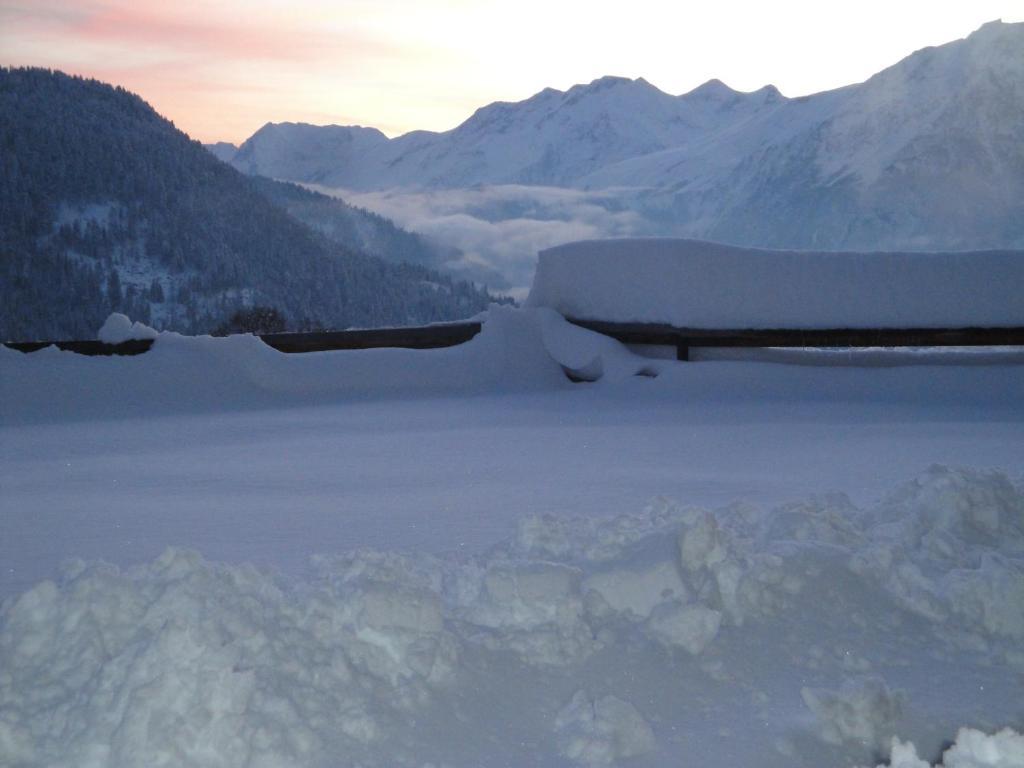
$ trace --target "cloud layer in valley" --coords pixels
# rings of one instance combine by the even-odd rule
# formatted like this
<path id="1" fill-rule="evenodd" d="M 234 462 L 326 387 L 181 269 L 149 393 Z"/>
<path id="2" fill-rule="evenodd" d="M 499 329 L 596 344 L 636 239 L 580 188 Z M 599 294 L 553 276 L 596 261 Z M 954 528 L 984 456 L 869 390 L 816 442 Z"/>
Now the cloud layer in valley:
<path id="1" fill-rule="evenodd" d="M 650 223 L 631 207 L 632 194 L 626 190 L 587 191 L 561 188 L 502 185 L 450 190 L 414 190 L 404 189 L 375 192 L 357 192 L 316 187 L 320 191 L 340 197 L 352 204 L 390 218 L 401 226 L 461 251 L 461 258 L 444 266 L 518 298 L 525 297 L 531 283 L 539 250 L 574 240 L 653 234 Z"/>

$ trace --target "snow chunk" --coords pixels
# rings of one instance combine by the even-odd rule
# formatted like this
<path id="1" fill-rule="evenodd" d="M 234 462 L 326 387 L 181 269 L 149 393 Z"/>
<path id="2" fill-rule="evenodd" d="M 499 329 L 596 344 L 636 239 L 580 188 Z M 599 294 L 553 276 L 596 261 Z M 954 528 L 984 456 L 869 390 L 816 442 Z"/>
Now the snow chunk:
<path id="1" fill-rule="evenodd" d="M 159 334 L 156 330 L 137 321 L 133 323 L 126 315 L 119 313 L 111 313 L 97 333 L 98 341 L 108 344 L 118 344 L 131 340 L 155 339 Z"/>
<path id="2" fill-rule="evenodd" d="M 1019 286 L 1024 284 L 1024 259 L 1019 251 L 920 253 L 850 253 L 752 249 L 686 239 L 638 238 L 575 242 L 542 251 L 527 305 L 552 308 L 566 317 L 624 322 L 663 323 L 690 328 L 818 328 L 1016 326 L 1024 324 L 1024 304 L 1019 299 Z"/>
<path id="3" fill-rule="evenodd" d="M 717 636 L 723 615 L 718 611 L 699 605 L 686 605 L 676 602 L 661 605 L 652 615 L 647 625 L 651 635 L 664 645 L 681 647 L 693 655 L 699 655 Z"/>
<path id="4" fill-rule="evenodd" d="M 995 473 L 953 469 L 941 466 L 932 466 L 923 474 L 890 494 L 878 516 L 882 522 L 897 520 L 910 520 L 909 528 L 905 534 L 914 538 L 932 555 L 940 558 L 957 557 L 956 548 L 950 548 L 950 539 L 969 545 L 996 547 L 1024 554 L 1024 498 L 1005 477 Z"/>
<path id="5" fill-rule="evenodd" d="M 654 749 L 655 745 L 653 732 L 640 713 L 631 703 L 610 695 L 593 701 L 582 689 L 576 693 L 568 704 L 558 713 L 555 722 L 560 754 L 577 763 L 590 766 L 609 765 L 621 759 L 642 755 Z"/>
<path id="6" fill-rule="evenodd" d="M 602 570 L 588 577 L 583 583 L 584 595 L 591 591 L 595 597 L 587 596 L 592 602 L 599 596 L 602 605 L 615 612 L 627 614 L 635 618 L 646 619 L 655 607 L 667 600 L 686 598 L 688 591 L 681 578 L 675 563 L 664 560 L 640 566 Z"/>
<path id="7" fill-rule="evenodd" d="M 938 622 L 955 615 L 963 625 L 981 628 L 991 634 L 1024 639 L 1024 495 L 1002 474 L 935 466 L 891 495 L 869 515 L 868 544 L 851 555 L 850 566 L 857 573 L 876 579 L 908 609 Z"/>
<path id="8" fill-rule="evenodd" d="M 892 746 L 889 766 L 880 765 L 876 768 L 933 768 L 928 762 L 918 757 L 917 750 L 913 743 L 907 742 L 900 742 L 895 736 L 892 740 Z"/>
<path id="9" fill-rule="evenodd" d="M 828 743 L 838 745 L 851 742 L 872 750 L 882 750 L 889 744 L 904 708 L 904 697 L 902 693 L 891 691 L 881 678 L 872 677 L 860 679 L 847 679 L 838 691 L 805 688 L 801 689 L 801 695 L 806 705 L 818 719 L 820 737 Z"/>
<path id="10" fill-rule="evenodd" d="M 705 568 L 711 568 L 726 560 L 726 555 L 724 537 L 711 513 L 703 513 L 696 522 L 685 529 L 681 535 L 679 541 L 681 563 L 685 569 L 692 572 Z"/>
<path id="11" fill-rule="evenodd" d="M 1024 764 L 1024 735 L 1008 728 L 991 735 L 969 728 L 962 728 L 958 733 L 955 743 L 944 752 L 942 761 L 933 768 L 1021 768 Z M 918 757 L 915 744 L 893 738 L 889 764 L 879 764 L 876 768 L 932 768 L 931 764 Z"/>
<path id="12" fill-rule="evenodd" d="M 580 570 L 562 564 L 542 562 L 509 563 L 500 560 L 484 567 L 463 569 L 452 577 L 456 617 L 483 631 L 479 638 L 488 648 L 512 650 L 527 664 L 543 666 L 574 663 L 588 657 L 599 645 L 585 619 L 580 591 Z"/>
<path id="13" fill-rule="evenodd" d="M 955 744 L 944 753 L 945 768 L 1018 768 L 1024 765 L 1024 735 L 1008 728 L 990 736 L 974 729 L 960 729 Z"/>
<path id="14" fill-rule="evenodd" d="M 782 594 L 798 592 L 801 586 L 799 578 L 785 572 L 782 559 L 777 555 L 763 551 L 754 551 L 752 535 L 745 535 L 748 524 L 744 517 L 744 509 L 724 509 L 715 514 L 707 511 L 693 511 L 683 522 L 678 537 L 680 563 L 692 586 L 697 600 L 720 612 L 738 627 L 750 617 L 772 613 L 777 608 Z M 722 517 L 724 524 L 719 522 L 717 515 Z"/>
<path id="15" fill-rule="evenodd" d="M 578 517 L 559 517 L 552 515 L 529 515 L 519 520 L 515 548 L 518 554 L 532 558 L 583 561 L 589 563 L 609 562 L 622 558 L 627 550 L 654 534 L 666 535 L 675 532 L 686 513 L 677 503 L 659 496 L 639 512 L 628 512 L 608 518 Z"/>

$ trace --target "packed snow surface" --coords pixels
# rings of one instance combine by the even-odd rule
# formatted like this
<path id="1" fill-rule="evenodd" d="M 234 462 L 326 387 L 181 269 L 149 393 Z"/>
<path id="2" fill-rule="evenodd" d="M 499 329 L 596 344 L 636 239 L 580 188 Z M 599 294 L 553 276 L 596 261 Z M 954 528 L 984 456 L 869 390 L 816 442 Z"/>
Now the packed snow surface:
<path id="1" fill-rule="evenodd" d="M 732 329 L 773 328 L 887 328 L 1024 326 L 1024 303 L 1020 297 L 1024 279 L 1024 251 L 920 253 L 864 253 L 797 251 L 753 249 L 687 239 L 637 238 L 574 242 L 541 251 L 528 305 L 554 309 L 567 317 L 608 321 L 664 323 L 680 327 Z"/>
<path id="2" fill-rule="evenodd" d="M 638 356 L 612 340 L 572 327 L 550 310 L 493 308 L 473 341 L 445 350 L 378 350 L 282 355 L 253 337 L 193 338 L 160 333 L 150 352 L 133 358 L 89 358 L 49 349 L 27 355 L 0 348 L 0 766 L 61 766 L 679 766 L 870 766 L 1019 768 L 1024 717 L 1024 369 L 1019 353 L 903 353 L 887 368 L 876 364 L 884 354 L 806 357 L 805 366 L 740 360 L 687 363 Z M 564 369 L 586 373 L 593 383 L 570 385 Z"/>

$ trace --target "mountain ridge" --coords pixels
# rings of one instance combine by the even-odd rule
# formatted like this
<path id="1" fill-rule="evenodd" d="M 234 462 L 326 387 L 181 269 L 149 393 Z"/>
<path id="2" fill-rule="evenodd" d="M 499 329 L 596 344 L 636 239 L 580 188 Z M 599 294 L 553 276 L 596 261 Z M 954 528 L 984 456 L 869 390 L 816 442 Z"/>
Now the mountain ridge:
<path id="1" fill-rule="evenodd" d="M 254 134 L 238 151 L 250 161 L 246 171 L 358 191 L 398 189 L 456 189 L 508 184 L 571 188 L 637 190 L 629 202 L 649 224 L 644 233 L 699 237 L 746 245 L 840 249 L 975 249 L 1024 245 L 1024 59 L 1024 23 L 989 22 L 963 39 L 920 49 L 861 83 L 789 99 L 771 85 L 743 94 L 714 79 L 675 97 L 642 80 L 608 76 L 562 91 L 548 88 L 520 102 L 496 102 L 480 108 L 456 128 L 442 133 L 415 132 L 391 139 L 379 135 L 355 152 L 311 149 L 307 141 L 321 130 L 310 126 L 277 129 L 273 146 Z M 349 129 L 332 128 L 334 144 Z"/>
<path id="2" fill-rule="evenodd" d="M 358 126 L 316 126 L 306 123 L 267 123 L 241 145 L 230 162 L 247 173 L 304 182 L 364 189 L 380 188 L 375 182 L 383 167 L 391 167 L 401 182 L 423 183 L 409 167 L 426 168 L 441 156 L 457 151 L 443 144 L 464 139 L 478 145 L 489 133 L 506 133 L 520 113 L 533 114 L 536 123 L 550 126 L 557 121 L 557 113 L 597 99 L 618 101 L 623 113 L 633 111 L 631 102 L 642 99 L 650 109 L 660 113 L 661 121 L 648 122 L 645 134 L 622 151 L 622 157 L 635 156 L 638 151 L 670 148 L 674 142 L 668 138 L 674 127 L 685 129 L 687 116 L 707 123 L 707 111 L 741 104 L 784 98 L 772 85 L 745 94 L 713 80 L 679 96 L 668 95 L 642 78 L 607 76 L 562 91 L 549 87 L 520 102 L 495 102 L 481 107 L 455 128 L 444 132 L 416 130 L 391 139 L 375 129 Z M 531 169 L 543 155 L 516 172 L 502 173 L 499 168 L 497 177 L 477 178 L 468 170 L 462 174 L 461 183 L 549 183 L 553 181 Z M 574 141 L 594 137 L 584 127 L 595 122 L 589 114 L 580 119 L 557 123 L 558 132 Z M 359 153 L 381 153 L 377 168 L 355 155 Z M 676 105 L 690 100 L 698 105 L 693 114 L 681 114 Z M 424 186 L 458 186 L 433 177 Z M 605 104 L 599 102 L 595 107 L 607 121 Z M 408 155 L 427 152 L 426 159 L 410 159 Z M 628 130 L 618 129 L 615 133 L 628 139 Z M 290 153 L 286 158 L 274 157 L 278 153 Z M 349 170 L 339 176 L 338 167 Z M 565 174 L 558 181 L 569 180 Z"/>

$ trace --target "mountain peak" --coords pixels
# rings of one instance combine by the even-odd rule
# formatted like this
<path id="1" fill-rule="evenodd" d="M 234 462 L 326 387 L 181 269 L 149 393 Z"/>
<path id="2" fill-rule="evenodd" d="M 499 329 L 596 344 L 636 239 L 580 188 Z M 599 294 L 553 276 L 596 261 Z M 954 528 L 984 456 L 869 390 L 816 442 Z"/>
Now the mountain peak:
<path id="1" fill-rule="evenodd" d="M 980 52 L 982 58 L 986 58 L 985 53 L 991 58 L 995 59 L 1006 58 L 1015 59 L 1019 62 L 1022 58 L 1021 54 L 1024 50 L 1024 22 L 1006 23 L 997 19 L 983 25 L 966 37 L 962 42 L 972 51 Z"/>
<path id="2" fill-rule="evenodd" d="M 732 98 L 741 94 L 733 89 L 717 78 L 712 78 L 683 96 L 708 100 L 723 100 Z"/>
<path id="3" fill-rule="evenodd" d="M 1002 21 L 1002 19 L 995 19 L 984 24 L 968 36 L 969 38 L 982 37 L 1007 33 L 1018 32 L 1024 33 L 1024 22 L 1011 23 Z"/>
<path id="4" fill-rule="evenodd" d="M 751 94 L 759 98 L 766 103 L 772 103 L 778 101 L 785 100 L 786 98 L 774 84 L 767 84 Z"/>
<path id="5" fill-rule="evenodd" d="M 563 105 L 573 105 L 599 94 L 610 94 L 614 92 L 618 98 L 627 93 L 631 99 L 634 94 L 661 94 L 661 91 L 642 78 L 633 79 L 619 76 L 604 76 L 588 83 L 575 85 L 565 92 Z"/>
<path id="6" fill-rule="evenodd" d="M 635 81 L 629 78 L 620 76 L 606 75 L 592 81 L 584 87 L 590 90 L 601 90 L 627 84 L 631 84 Z"/>
<path id="7" fill-rule="evenodd" d="M 625 86 L 644 89 L 657 89 L 643 78 L 632 79 L 627 77 L 607 75 L 596 79 L 586 84 L 578 84 L 571 87 L 566 93 L 574 95 L 595 93 Z"/>

